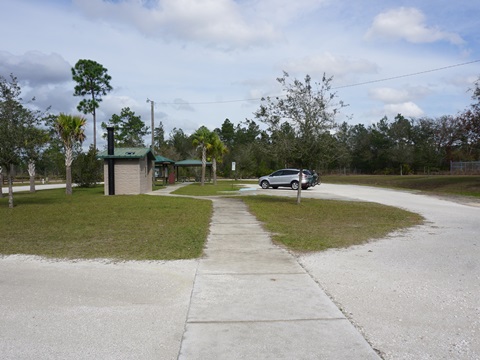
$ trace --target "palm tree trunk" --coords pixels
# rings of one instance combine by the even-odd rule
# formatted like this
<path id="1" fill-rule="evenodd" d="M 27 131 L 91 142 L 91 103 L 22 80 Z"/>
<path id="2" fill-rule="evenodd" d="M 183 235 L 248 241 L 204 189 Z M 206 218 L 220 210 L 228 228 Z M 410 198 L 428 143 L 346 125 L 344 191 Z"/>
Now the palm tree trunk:
<path id="1" fill-rule="evenodd" d="M 216 167 L 216 160 L 214 156 L 212 159 L 213 181 L 214 186 L 215 185 L 217 184 Z"/>
<path id="2" fill-rule="evenodd" d="M 71 166 L 66 166 L 66 195 L 72 195 L 72 179 Z"/>
<path id="3" fill-rule="evenodd" d="M 66 175 L 66 195 L 72 195 L 72 182 L 71 165 L 73 161 L 73 150 L 71 147 L 65 149 L 65 155 Z"/>

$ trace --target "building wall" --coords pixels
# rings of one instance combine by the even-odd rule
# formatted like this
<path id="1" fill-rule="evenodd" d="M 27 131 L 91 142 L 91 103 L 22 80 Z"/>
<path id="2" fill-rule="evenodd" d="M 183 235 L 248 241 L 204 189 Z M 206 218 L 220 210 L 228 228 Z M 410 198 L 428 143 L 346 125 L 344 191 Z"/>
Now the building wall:
<path id="1" fill-rule="evenodd" d="M 142 159 L 115 159 L 115 195 L 130 194 L 139 194 L 152 191 L 153 163 L 152 161 L 148 161 L 146 157 Z M 104 162 L 104 180 L 105 178 L 104 194 L 108 196 L 108 163 L 106 159 Z"/>
<path id="2" fill-rule="evenodd" d="M 140 193 L 144 193 L 152 191 L 153 187 L 153 172 L 154 170 L 153 165 L 153 161 L 149 161 L 147 157 L 144 158 L 140 160 L 139 179 L 140 189 Z"/>

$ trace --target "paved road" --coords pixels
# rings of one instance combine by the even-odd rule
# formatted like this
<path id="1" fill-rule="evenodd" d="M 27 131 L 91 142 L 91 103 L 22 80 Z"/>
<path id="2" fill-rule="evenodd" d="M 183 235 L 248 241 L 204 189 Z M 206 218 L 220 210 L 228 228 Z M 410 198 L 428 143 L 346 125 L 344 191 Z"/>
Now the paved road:
<path id="1" fill-rule="evenodd" d="M 35 185 L 35 189 L 38 190 L 44 190 L 61 188 L 65 188 L 66 184 L 46 184 L 42 185 Z M 14 193 L 17 192 L 23 192 L 31 190 L 29 185 L 23 185 L 21 186 L 15 186 L 12 188 Z M 2 190 L 4 195 L 8 195 L 9 188 L 7 187 L 3 187 Z"/>
<path id="2" fill-rule="evenodd" d="M 109 360 L 130 359 L 176 359 L 182 339 L 197 264 L 197 260 L 162 262 L 136 262 L 110 263 L 103 261 L 52 261 L 20 256 L 0 257 L 0 356 L 1 360 L 74 359 L 105 359 Z"/>
<path id="3" fill-rule="evenodd" d="M 382 240 L 344 250 L 335 250 L 297 257 L 299 264 L 313 277 L 373 346 L 381 351 L 386 359 L 479 359 L 480 309 L 480 208 L 415 194 L 372 188 L 323 184 L 303 193 L 309 197 L 375 201 L 419 212 L 427 219 L 426 224 L 388 237 Z M 196 272 L 202 270 L 197 260 L 173 262 L 113 263 L 98 261 L 81 261 L 77 262 L 51 261 L 27 257 L 11 256 L 0 259 L 0 354 L 2 359 L 100 358 L 105 359 L 176 359 L 184 340 L 184 355 L 191 349 L 188 337 L 192 332 L 201 302 L 191 302 Z M 295 197 L 295 192 L 287 190 L 259 190 L 247 193 L 265 193 Z"/>
<path id="4" fill-rule="evenodd" d="M 303 193 L 304 197 L 347 199 L 372 201 L 402 208 L 419 213 L 427 219 L 424 225 L 391 235 L 382 240 L 344 250 L 335 250 L 298 257 L 300 262 L 334 300 L 344 312 L 362 331 L 375 348 L 380 349 L 386 359 L 480 359 L 480 263 L 480 209 L 478 202 L 462 204 L 408 192 L 386 190 L 369 187 L 322 184 Z M 275 190 L 267 190 L 271 194 Z"/>

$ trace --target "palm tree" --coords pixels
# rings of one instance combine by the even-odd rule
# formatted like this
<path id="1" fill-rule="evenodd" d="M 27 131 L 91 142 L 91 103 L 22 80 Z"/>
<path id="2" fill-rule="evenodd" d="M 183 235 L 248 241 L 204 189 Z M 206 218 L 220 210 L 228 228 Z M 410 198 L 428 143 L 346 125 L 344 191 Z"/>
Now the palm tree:
<path id="1" fill-rule="evenodd" d="M 205 181 L 206 161 L 206 153 L 207 149 L 210 145 L 211 132 L 204 126 L 202 126 L 192 135 L 193 139 L 193 146 L 197 147 L 197 149 L 201 149 L 202 155 L 202 165 L 201 182 L 201 186 L 204 186 Z"/>
<path id="2" fill-rule="evenodd" d="M 217 161 L 222 162 L 223 155 L 227 153 L 227 148 L 221 140 L 216 132 L 212 132 L 208 147 L 207 152 L 212 161 L 213 180 L 213 184 L 216 185 L 217 180 L 216 173 L 217 165 Z"/>
<path id="3" fill-rule="evenodd" d="M 81 116 L 68 115 L 61 113 L 58 117 L 55 126 L 56 132 L 63 143 L 65 151 L 66 179 L 66 195 L 72 195 L 72 180 L 71 167 L 73 160 L 73 148 L 76 142 L 82 143 L 85 139 L 84 128 L 86 124 L 86 119 Z"/>

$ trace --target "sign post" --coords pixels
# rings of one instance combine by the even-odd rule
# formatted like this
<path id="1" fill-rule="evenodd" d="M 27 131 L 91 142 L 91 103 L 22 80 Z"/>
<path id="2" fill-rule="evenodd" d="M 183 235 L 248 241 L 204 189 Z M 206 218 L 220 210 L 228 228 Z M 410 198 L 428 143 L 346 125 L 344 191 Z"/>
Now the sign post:
<path id="1" fill-rule="evenodd" d="M 236 178 L 235 172 L 236 170 L 236 162 L 232 162 L 232 171 L 234 174 L 234 178 L 232 180 L 232 190 L 234 187 L 234 182 Z"/>

